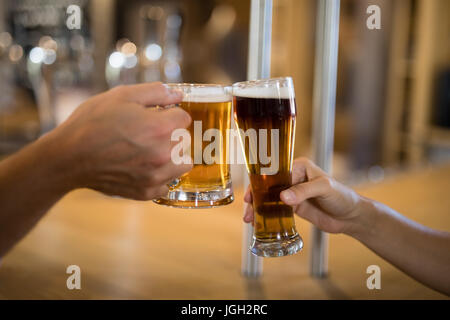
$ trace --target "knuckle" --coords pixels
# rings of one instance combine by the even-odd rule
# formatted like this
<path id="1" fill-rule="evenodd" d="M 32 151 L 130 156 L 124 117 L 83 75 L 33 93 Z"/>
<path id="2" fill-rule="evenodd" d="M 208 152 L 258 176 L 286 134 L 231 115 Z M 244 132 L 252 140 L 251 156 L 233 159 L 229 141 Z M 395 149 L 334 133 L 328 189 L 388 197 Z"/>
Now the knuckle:
<path id="1" fill-rule="evenodd" d="M 295 163 L 293 167 L 293 175 L 294 179 L 298 179 L 300 183 L 301 182 L 307 180 L 307 173 L 306 175 L 307 170 L 306 170 L 305 166 L 301 165 L 296 165 L 299 163 Z"/>
<path id="2" fill-rule="evenodd" d="M 321 179 L 324 185 L 328 188 L 332 188 L 334 184 L 334 180 L 331 178 L 327 176 L 323 176 L 319 179 Z"/>
<path id="3" fill-rule="evenodd" d="M 296 163 L 297 161 L 298 163 L 303 165 L 307 167 L 309 167 L 313 165 L 313 163 L 309 158 L 303 157 L 299 157 L 301 158 L 296 159 Z"/>

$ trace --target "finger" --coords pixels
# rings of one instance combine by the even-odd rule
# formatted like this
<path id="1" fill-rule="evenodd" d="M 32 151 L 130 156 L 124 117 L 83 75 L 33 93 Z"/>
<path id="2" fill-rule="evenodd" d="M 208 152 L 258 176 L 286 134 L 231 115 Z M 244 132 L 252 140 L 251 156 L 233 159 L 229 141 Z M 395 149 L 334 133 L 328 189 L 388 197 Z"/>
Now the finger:
<path id="1" fill-rule="evenodd" d="M 164 106 L 166 105 L 180 103 L 183 98 L 183 94 L 180 90 L 172 89 L 165 85 L 159 82 L 154 82 L 150 83 L 147 83 L 132 85 L 121 86 L 114 89 L 117 94 L 123 99 L 132 102 L 138 103 L 142 105 L 159 105 Z"/>
<path id="2" fill-rule="evenodd" d="M 162 186 L 150 187 L 145 189 L 139 190 L 136 191 L 134 195 L 129 198 L 139 201 L 146 201 L 156 199 L 165 196 L 167 196 L 169 189 L 167 185 L 160 185 Z"/>
<path id="3" fill-rule="evenodd" d="M 170 132 L 178 128 L 187 128 L 192 124 L 192 119 L 188 112 L 187 112 L 181 108 L 170 108 L 157 111 L 156 110 L 151 113 L 149 113 L 149 117 L 157 117 L 160 122 L 161 120 L 161 126 L 166 128 Z"/>
<path id="4" fill-rule="evenodd" d="M 148 138 L 145 152 L 144 150 L 143 159 L 144 165 L 148 166 L 150 169 L 164 165 L 170 162 L 175 164 L 182 163 L 194 163 L 190 155 L 191 142 L 188 138 L 187 142 L 182 138 L 184 140 L 173 138 L 169 133 L 165 134 L 158 133 L 153 135 L 149 140 Z M 179 145 L 182 140 L 183 145 L 181 150 Z"/>
<path id="5" fill-rule="evenodd" d="M 281 192 L 280 195 L 281 200 L 285 203 L 292 206 L 297 205 L 310 198 L 312 198 L 326 195 L 331 191 L 332 179 L 328 177 L 322 176 L 311 181 L 297 184 L 288 189 Z"/>
<path id="6" fill-rule="evenodd" d="M 166 137 L 168 138 L 172 136 L 174 130 L 179 129 L 184 129 L 188 128 L 191 124 L 192 120 L 191 116 L 187 112 L 180 108 L 171 108 L 160 110 L 155 109 L 157 108 L 153 108 L 148 110 L 144 115 L 146 123 L 148 124 L 148 129 L 154 137 Z"/>
<path id="7" fill-rule="evenodd" d="M 168 181 L 171 181 L 190 171 L 193 167 L 192 163 L 190 164 L 181 164 L 177 165 L 171 162 L 157 168 L 154 173 L 151 180 L 155 184 L 162 184 Z"/>
<path id="8" fill-rule="evenodd" d="M 118 184 L 107 182 L 103 182 L 98 185 L 92 186 L 92 189 L 96 190 L 106 195 L 114 197 L 118 197 L 130 199 L 135 199 L 135 193 L 131 188 L 127 188 L 126 186 Z"/>
<path id="9" fill-rule="evenodd" d="M 244 216 L 243 218 L 244 222 L 249 223 L 253 222 L 254 216 L 253 208 L 251 204 L 247 204 L 245 210 Z"/>
<path id="10" fill-rule="evenodd" d="M 252 199 L 252 195 L 250 186 L 249 186 L 246 191 L 244 197 L 244 202 L 251 204 L 253 200 Z"/>
<path id="11" fill-rule="evenodd" d="M 327 174 L 324 172 L 310 160 L 304 157 L 301 157 L 294 160 L 293 169 L 292 180 L 292 184 L 296 184 L 315 179 L 316 178 Z"/>
<path id="12" fill-rule="evenodd" d="M 309 203 L 307 202 L 303 202 L 298 206 L 296 210 L 296 214 L 300 217 L 310 222 L 314 225 L 316 226 L 320 226 L 320 221 L 323 220 L 323 213 L 318 209 Z"/>
<path id="13" fill-rule="evenodd" d="M 156 189 L 153 193 L 150 200 L 165 196 L 167 196 L 169 189 L 167 185 L 163 185 Z"/>

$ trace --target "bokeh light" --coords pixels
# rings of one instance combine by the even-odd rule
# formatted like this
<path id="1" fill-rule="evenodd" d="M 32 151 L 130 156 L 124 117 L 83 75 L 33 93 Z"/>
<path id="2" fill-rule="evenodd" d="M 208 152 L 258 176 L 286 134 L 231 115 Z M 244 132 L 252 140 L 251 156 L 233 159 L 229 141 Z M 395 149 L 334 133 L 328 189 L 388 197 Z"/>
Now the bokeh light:
<path id="1" fill-rule="evenodd" d="M 148 60 L 152 61 L 156 61 L 160 59 L 162 55 L 162 51 L 161 47 L 157 44 L 153 44 L 155 43 L 148 45 L 145 50 L 145 55 Z"/>

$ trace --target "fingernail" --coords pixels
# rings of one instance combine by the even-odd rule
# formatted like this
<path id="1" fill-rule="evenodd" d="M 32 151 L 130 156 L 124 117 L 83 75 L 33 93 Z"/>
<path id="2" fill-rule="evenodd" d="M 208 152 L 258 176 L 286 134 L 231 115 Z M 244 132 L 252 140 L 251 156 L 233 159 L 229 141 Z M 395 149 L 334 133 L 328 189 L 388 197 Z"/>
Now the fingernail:
<path id="1" fill-rule="evenodd" d="M 296 200 L 296 196 L 294 192 L 290 190 L 284 190 L 281 194 L 284 199 L 289 202 L 294 202 Z"/>

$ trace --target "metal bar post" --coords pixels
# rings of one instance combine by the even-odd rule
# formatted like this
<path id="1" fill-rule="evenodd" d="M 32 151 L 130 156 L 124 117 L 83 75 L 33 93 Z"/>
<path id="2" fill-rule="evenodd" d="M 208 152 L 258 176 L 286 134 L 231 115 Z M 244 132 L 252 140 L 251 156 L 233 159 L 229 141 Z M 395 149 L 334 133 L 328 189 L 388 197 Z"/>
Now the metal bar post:
<path id="1" fill-rule="evenodd" d="M 315 70 L 313 105 L 313 127 L 314 161 L 327 173 L 331 174 L 334 133 L 337 63 L 338 50 L 339 22 L 340 0 L 319 0 L 317 16 Z M 310 272 L 313 277 L 325 277 L 328 271 L 328 235 L 314 226 L 312 228 L 312 246 L 310 268 Z"/>
<path id="2" fill-rule="evenodd" d="M 247 74 L 247 80 L 261 79 L 270 77 L 271 38 L 272 20 L 272 0 L 251 0 L 249 39 L 248 65 Z M 252 255 L 249 250 L 253 235 L 253 227 L 249 224 L 244 224 L 243 232 L 242 253 L 242 263 L 241 270 L 243 275 L 247 277 L 259 277 L 262 273 L 262 258 Z M 244 190 L 246 190 L 249 184 L 247 173 L 245 171 L 244 184 Z"/>

